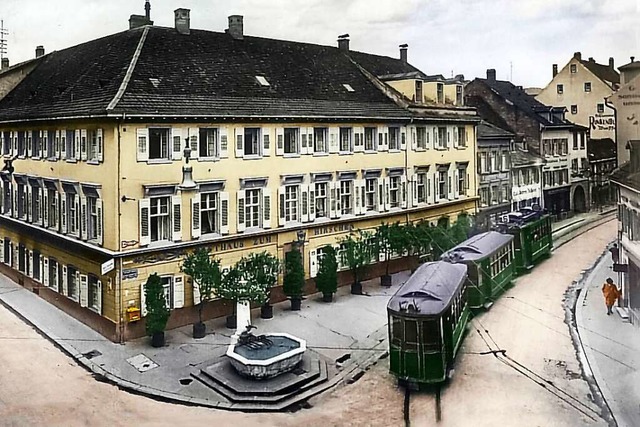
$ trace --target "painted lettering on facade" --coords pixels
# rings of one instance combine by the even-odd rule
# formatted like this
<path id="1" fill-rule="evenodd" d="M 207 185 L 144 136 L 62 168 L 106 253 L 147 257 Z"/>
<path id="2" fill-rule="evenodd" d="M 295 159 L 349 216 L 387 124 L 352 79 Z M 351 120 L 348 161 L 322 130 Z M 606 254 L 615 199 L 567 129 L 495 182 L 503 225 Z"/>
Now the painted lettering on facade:
<path id="1" fill-rule="evenodd" d="M 589 128 L 592 130 L 611 131 L 615 131 L 615 117 L 612 115 L 598 115 L 594 116 L 589 116 Z"/>
<path id="2" fill-rule="evenodd" d="M 345 232 L 351 232 L 354 228 L 353 224 L 340 224 L 336 225 L 315 228 L 313 231 L 313 236 L 319 236 L 336 233 Z"/>

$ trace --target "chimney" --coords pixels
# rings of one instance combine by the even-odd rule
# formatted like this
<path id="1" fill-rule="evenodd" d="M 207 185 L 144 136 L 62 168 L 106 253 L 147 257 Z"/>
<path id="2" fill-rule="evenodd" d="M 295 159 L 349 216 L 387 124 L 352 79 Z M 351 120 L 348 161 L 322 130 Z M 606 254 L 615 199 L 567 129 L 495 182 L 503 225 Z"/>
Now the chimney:
<path id="1" fill-rule="evenodd" d="M 633 57 L 632 55 L 630 58 L 631 63 L 633 63 L 635 59 L 634 55 Z"/>
<path id="2" fill-rule="evenodd" d="M 581 60 L 581 52 L 575 52 L 574 54 L 574 58 L 578 59 L 576 60 Z"/>
<path id="3" fill-rule="evenodd" d="M 614 59 L 615 58 L 611 57 L 609 59 L 609 68 L 614 69 L 615 69 L 614 63 Z"/>
<path id="4" fill-rule="evenodd" d="M 494 69 L 487 69 L 486 74 L 486 76 L 487 80 L 492 81 L 496 81 L 496 70 Z"/>
<path id="5" fill-rule="evenodd" d="M 35 57 L 38 58 L 44 56 L 45 52 L 45 50 L 43 46 L 41 45 L 39 46 L 37 46 L 35 50 Z"/>
<path id="6" fill-rule="evenodd" d="M 150 10 L 151 8 L 149 0 L 146 0 L 145 3 L 145 17 L 149 22 L 150 20 Z"/>
<path id="7" fill-rule="evenodd" d="M 595 61 L 593 57 L 589 57 L 588 60 L 590 63 L 594 63 Z"/>
<path id="8" fill-rule="evenodd" d="M 338 36 L 338 47 L 340 50 L 349 51 L 349 34 L 345 34 Z"/>
<path id="9" fill-rule="evenodd" d="M 3 58 L 2 57 L 0 68 L 0 70 L 4 70 L 9 68 L 9 58 L 5 58 L 7 57 Z"/>
<path id="10" fill-rule="evenodd" d="M 555 77 L 558 73 L 558 66 L 557 64 L 553 64 L 552 67 L 552 77 Z"/>
<path id="11" fill-rule="evenodd" d="M 130 15 L 129 22 L 129 28 L 132 29 L 144 26 L 145 25 L 153 25 L 153 21 L 150 20 L 150 5 L 149 0 L 146 0 L 145 5 L 145 15 Z"/>
<path id="12" fill-rule="evenodd" d="M 243 40 L 243 15 L 232 15 L 228 17 L 228 28 L 227 33 L 230 34 L 233 39 L 239 40 Z"/>
<path id="13" fill-rule="evenodd" d="M 401 44 L 400 46 L 399 44 L 400 52 L 400 58 L 403 63 L 407 63 L 408 61 L 407 56 L 408 48 L 408 44 Z"/>
<path id="14" fill-rule="evenodd" d="M 175 19 L 175 28 L 179 34 L 190 35 L 190 9 L 180 8 L 174 11 Z"/>

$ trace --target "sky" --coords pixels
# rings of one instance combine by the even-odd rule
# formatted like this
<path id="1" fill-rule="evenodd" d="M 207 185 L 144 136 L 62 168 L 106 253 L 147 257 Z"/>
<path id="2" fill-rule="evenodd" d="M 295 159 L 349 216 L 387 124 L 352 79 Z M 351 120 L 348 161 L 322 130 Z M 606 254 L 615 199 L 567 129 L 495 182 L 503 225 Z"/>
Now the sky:
<path id="1" fill-rule="evenodd" d="M 227 28 L 227 16 L 235 14 L 244 15 L 244 33 L 248 35 L 337 46 L 337 35 L 349 33 L 351 49 L 399 58 L 399 45 L 407 42 L 409 62 L 427 74 L 441 74 L 448 77 L 462 73 L 468 79 L 485 76 L 487 68 L 496 68 L 498 78 L 526 87 L 545 87 L 551 79 L 552 64 L 557 63 L 561 69 L 576 51 L 580 51 L 584 60 L 592 56 L 599 63 L 607 64 L 610 56 L 614 58 L 616 67 L 627 64 L 631 55 L 640 58 L 640 0 L 151 0 L 151 17 L 156 25 L 172 27 L 174 23 L 173 10 L 181 7 L 191 9 L 191 27 L 220 32 Z M 127 29 L 130 14 L 144 14 L 144 0 L 0 0 L 0 16 L 7 31 L 7 55 L 12 65 L 33 58 L 36 46 L 43 45 L 47 53 Z"/>

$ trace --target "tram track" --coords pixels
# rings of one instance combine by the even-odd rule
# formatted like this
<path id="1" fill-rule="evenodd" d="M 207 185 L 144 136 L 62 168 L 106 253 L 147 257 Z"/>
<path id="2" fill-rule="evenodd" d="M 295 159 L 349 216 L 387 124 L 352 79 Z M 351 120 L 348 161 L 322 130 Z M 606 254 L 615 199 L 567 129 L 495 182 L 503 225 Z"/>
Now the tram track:
<path id="1" fill-rule="evenodd" d="M 601 214 L 601 216 L 589 221 L 585 221 L 574 227 L 571 226 L 564 228 L 552 233 L 553 243 L 553 247 L 552 252 L 574 239 L 583 233 L 608 222 L 616 219 L 616 210 Z"/>

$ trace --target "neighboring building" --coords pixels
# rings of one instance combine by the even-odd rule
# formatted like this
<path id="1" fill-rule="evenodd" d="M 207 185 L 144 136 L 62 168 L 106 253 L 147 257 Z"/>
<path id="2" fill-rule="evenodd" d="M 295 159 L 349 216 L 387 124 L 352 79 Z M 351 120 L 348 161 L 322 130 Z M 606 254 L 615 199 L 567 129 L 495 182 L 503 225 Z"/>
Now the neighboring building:
<path id="1" fill-rule="evenodd" d="M 490 230 L 495 224 L 499 222 L 501 217 L 511 211 L 512 190 L 510 172 L 512 168 L 510 158 L 510 152 L 512 144 L 513 134 L 487 122 L 482 121 L 478 126 L 477 135 L 477 145 L 478 149 L 476 170 L 478 171 L 478 179 L 479 211 L 476 219 L 477 229 L 486 231 Z"/>
<path id="2" fill-rule="evenodd" d="M 534 205 L 542 206 L 543 202 L 542 179 L 542 168 L 544 163 L 543 159 L 519 147 L 517 147 L 510 153 L 511 163 L 512 204 L 511 211 L 517 211 L 525 207 L 530 207 Z"/>
<path id="3" fill-rule="evenodd" d="M 613 58 L 609 58 L 609 63 L 605 65 L 596 63 L 594 59 L 582 60 L 581 52 L 576 52 L 567 64 L 559 72 L 557 63 L 552 65 L 552 80 L 535 98 L 543 104 L 567 108 L 570 121 L 589 128 L 591 138 L 598 139 L 608 138 L 615 141 L 615 119 L 613 110 L 606 105 L 605 99 L 618 89 L 620 82 L 620 76 L 615 69 Z"/>
<path id="4" fill-rule="evenodd" d="M 603 206 L 614 204 L 616 200 L 614 187 L 610 185 L 610 181 L 609 176 L 617 166 L 616 142 L 608 138 L 597 140 L 591 139 L 588 141 L 587 150 L 589 170 L 588 178 L 590 183 L 591 205 L 595 208 L 602 209 Z"/>
<path id="5" fill-rule="evenodd" d="M 44 56 L 45 51 L 43 46 L 37 46 L 35 53 L 35 58 L 12 66 L 9 63 L 9 58 L 3 57 L 0 67 L 0 99 L 1 99 L 14 88 L 38 65 L 40 58 Z"/>
<path id="6" fill-rule="evenodd" d="M 588 210 L 588 181 L 582 177 L 577 177 L 575 181 L 570 180 L 570 160 L 580 156 L 586 159 L 586 128 L 572 123 L 565 118 L 565 109 L 561 107 L 550 107 L 541 103 L 511 82 L 496 80 L 495 70 L 487 70 L 487 79 L 475 79 L 465 87 L 467 105 L 476 107 L 480 116 L 495 125 L 513 133 L 516 145 L 544 159 L 542 182 L 543 182 L 543 207 L 559 218 L 566 216 L 571 210 L 580 212 Z"/>
<path id="7" fill-rule="evenodd" d="M 227 267 L 252 251 L 267 251 L 281 258 L 301 238 L 306 278 L 314 278 L 322 248 L 355 229 L 371 229 L 382 222 L 453 221 L 461 212 L 475 213 L 477 189 L 475 163 L 477 118 L 473 109 L 462 106 L 462 85 L 452 82 L 430 82 L 426 75 L 406 62 L 406 45 L 401 50 L 401 60 L 350 51 L 348 38 L 339 38 L 339 48 L 245 36 L 242 16 L 230 16 L 227 33 L 191 29 L 189 9 L 175 10 L 175 28 L 136 26 L 141 17 L 133 19 L 131 29 L 43 56 L 36 67 L 0 102 L 0 146 L 5 159 L 14 158 L 13 169 L 1 173 L 0 222 L 0 270 L 29 285 L 41 284 L 39 295 L 116 341 L 144 335 L 144 320 L 135 320 L 140 309 L 144 317 L 143 285 L 152 272 L 161 275 L 171 313 L 169 328 L 195 322 L 197 294 L 179 269 L 186 252 L 206 247 Z M 204 311 L 207 317 L 229 314 L 231 307 L 218 300 Z M 189 146 L 193 182 L 184 163 Z M 281 289 L 275 288 L 271 298 L 282 299 Z M 436 102 L 426 100 L 433 87 Z"/>
<path id="8" fill-rule="evenodd" d="M 640 63 L 632 57 L 630 63 L 620 67 L 622 85 L 618 91 L 610 97 L 611 104 L 616 111 L 617 155 L 619 167 L 611 176 L 611 180 L 616 187 L 618 194 L 618 217 L 619 225 L 618 241 L 620 254 L 619 259 L 620 266 L 614 269 L 619 272 L 619 282 L 622 287 L 623 298 L 621 304 L 623 313 L 628 314 L 630 321 L 636 325 L 640 325 L 640 94 L 638 90 L 640 86 Z"/>

